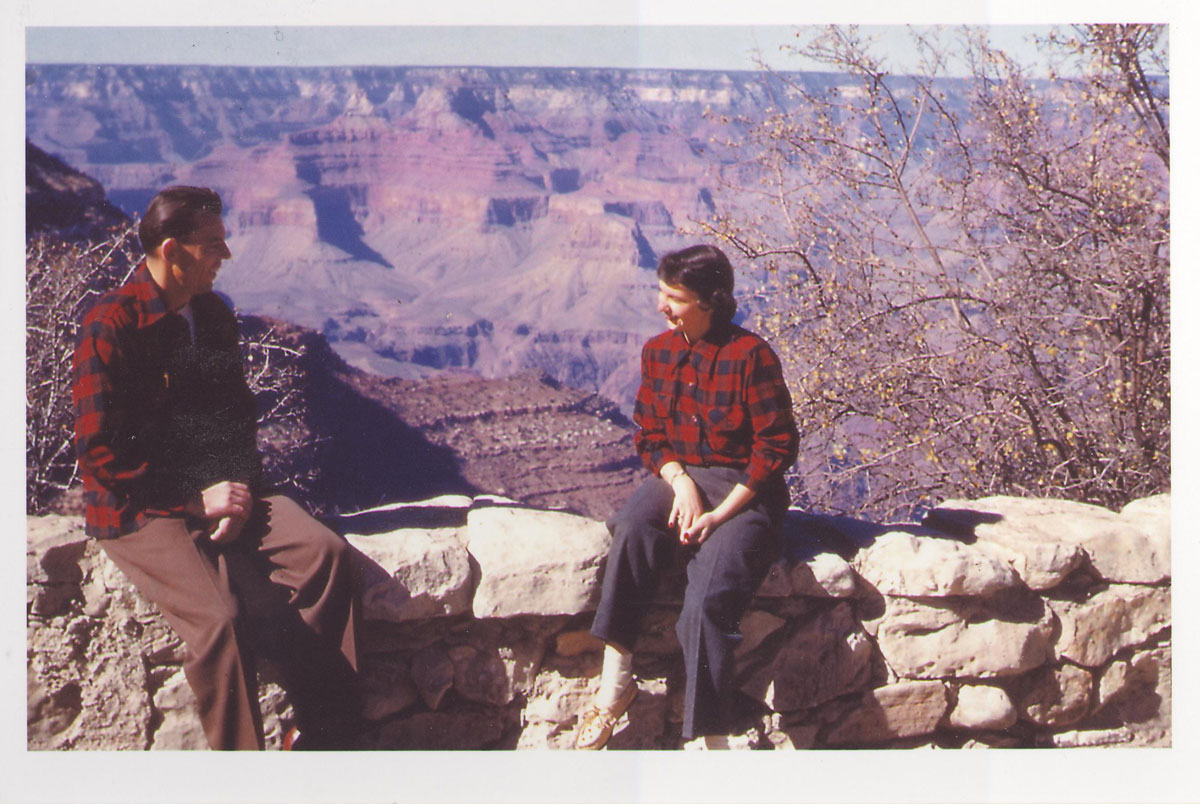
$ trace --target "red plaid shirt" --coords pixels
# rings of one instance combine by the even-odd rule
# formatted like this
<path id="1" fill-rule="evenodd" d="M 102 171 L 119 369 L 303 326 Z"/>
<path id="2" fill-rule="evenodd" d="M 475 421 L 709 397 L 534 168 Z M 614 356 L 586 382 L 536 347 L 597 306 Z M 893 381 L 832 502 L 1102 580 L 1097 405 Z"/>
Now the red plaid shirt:
<path id="1" fill-rule="evenodd" d="M 143 263 L 128 283 L 104 295 L 83 319 L 73 362 L 73 399 L 75 411 L 75 445 L 85 489 L 86 531 L 94 538 L 114 538 L 142 526 L 150 516 L 184 516 L 184 505 L 192 494 L 223 479 L 256 483 L 262 468 L 255 444 L 255 400 L 244 382 L 235 316 L 215 294 L 201 294 L 191 300 L 196 329 L 194 344 L 186 319 L 169 311 L 161 292 Z"/>
<path id="2" fill-rule="evenodd" d="M 678 329 L 669 330 L 650 339 L 642 350 L 642 380 L 635 402 L 633 418 L 639 429 L 634 443 L 645 466 L 656 475 L 667 462 L 677 461 L 684 465 L 740 467 L 744 470 L 741 483 L 757 493 L 770 481 L 779 479 L 797 458 L 798 438 L 790 397 L 777 356 L 762 338 L 732 324 L 725 326 L 714 325 L 704 337 L 690 345 Z"/>

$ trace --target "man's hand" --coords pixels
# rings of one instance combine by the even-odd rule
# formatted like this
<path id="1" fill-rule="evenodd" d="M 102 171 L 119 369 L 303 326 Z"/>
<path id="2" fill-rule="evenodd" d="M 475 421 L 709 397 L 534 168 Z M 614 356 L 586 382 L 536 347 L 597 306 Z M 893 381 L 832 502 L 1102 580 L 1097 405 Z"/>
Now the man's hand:
<path id="1" fill-rule="evenodd" d="M 188 513 L 208 519 L 216 519 L 224 517 L 235 517 L 244 519 L 249 517 L 254 501 L 248 486 L 244 483 L 232 481 L 222 481 L 203 490 L 198 499 L 194 499 L 188 506 Z"/>
<path id="2" fill-rule="evenodd" d="M 250 514 L 254 504 L 253 496 L 245 483 L 231 481 L 223 481 L 205 489 L 187 507 L 188 512 L 196 516 L 215 521 L 215 525 L 209 537 L 214 543 L 223 544 L 236 540 Z"/>
<path id="3" fill-rule="evenodd" d="M 237 539 L 241 532 L 246 520 L 242 518 L 228 517 L 223 517 L 217 523 L 216 527 L 209 535 L 210 540 L 218 544 L 223 544 L 231 542 Z"/>

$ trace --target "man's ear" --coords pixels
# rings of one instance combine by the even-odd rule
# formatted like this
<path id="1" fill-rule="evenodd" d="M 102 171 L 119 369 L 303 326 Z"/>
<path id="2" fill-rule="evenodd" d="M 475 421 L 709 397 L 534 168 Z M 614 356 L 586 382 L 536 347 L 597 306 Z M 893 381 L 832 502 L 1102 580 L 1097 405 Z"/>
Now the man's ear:
<path id="1" fill-rule="evenodd" d="M 181 245 L 178 240 L 173 237 L 168 237 L 161 242 L 158 248 L 159 254 L 163 260 L 169 264 L 176 264 Z"/>

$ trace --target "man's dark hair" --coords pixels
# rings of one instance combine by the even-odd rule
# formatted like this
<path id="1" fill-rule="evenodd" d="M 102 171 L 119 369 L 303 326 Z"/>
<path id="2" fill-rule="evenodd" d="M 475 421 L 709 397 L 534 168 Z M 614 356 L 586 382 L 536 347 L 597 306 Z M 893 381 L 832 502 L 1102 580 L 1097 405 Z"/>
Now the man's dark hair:
<path id="1" fill-rule="evenodd" d="M 733 270 L 725 254 L 719 249 L 710 245 L 696 245 L 664 255 L 659 261 L 657 273 L 659 279 L 669 285 L 676 287 L 682 287 L 695 293 L 703 306 L 712 309 L 714 322 L 727 325 L 732 319 L 738 306 L 733 296 L 734 282 Z"/>
<path id="2" fill-rule="evenodd" d="M 221 216 L 223 209 L 222 201 L 216 192 L 208 188 L 185 186 L 172 186 L 161 191 L 151 200 L 139 225 L 138 234 L 144 252 L 148 254 L 169 238 L 184 239 L 202 226 L 202 217 L 212 215 Z"/>

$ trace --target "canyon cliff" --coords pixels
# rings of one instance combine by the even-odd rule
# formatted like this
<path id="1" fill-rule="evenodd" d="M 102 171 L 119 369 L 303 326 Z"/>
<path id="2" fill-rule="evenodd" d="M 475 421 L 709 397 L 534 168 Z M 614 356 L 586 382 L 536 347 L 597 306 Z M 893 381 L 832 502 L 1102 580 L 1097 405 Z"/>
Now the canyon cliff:
<path id="1" fill-rule="evenodd" d="M 772 80 L 757 73 L 509 68 L 268 68 L 29 65 L 26 78 L 27 134 L 33 143 L 101 181 L 115 205 L 136 215 L 157 189 L 175 182 L 213 186 L 227 201 L 232 258 L 219 278 L 218 289 L 235 298 L 243 311 L 291 321 L 320 331 L 350 364 L 378 374 L 413 379 L 453 367 L 491 378 L 532 371 L 614 400 L 628 413 L 637 384 L 639 344 L 664 326 L 654 309 L 654 265 L 661 254 L 701 238 L 686 232 L 711 215 L 713 191 L 736 166 L 722 144 L 741 114 L 752 114 L 772 104 Z M 835 85 L 837 76 L 805 74 L 801 80 Z M 754 282 L 742 273 L 739 288 L 749 296 Z"/>

